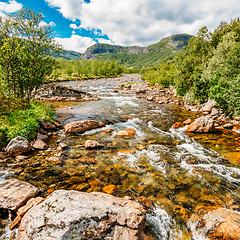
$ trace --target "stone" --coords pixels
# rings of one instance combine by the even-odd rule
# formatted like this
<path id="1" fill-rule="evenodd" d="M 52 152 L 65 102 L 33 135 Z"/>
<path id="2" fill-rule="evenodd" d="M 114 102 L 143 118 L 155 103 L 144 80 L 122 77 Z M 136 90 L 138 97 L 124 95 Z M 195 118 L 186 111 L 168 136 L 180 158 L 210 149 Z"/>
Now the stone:
<path id="1" fill-rule="evenodd" d="M 39 197 L 35 197 L 37 198 L 32 198 L 27 201 L 26 205 L 25 205 L 18 209 L 17 214 L 17 215 L 22 217 L 26 214 L 28 210 L 37 205 L 41 203 L 44 199 L 45 198 Z"/>
<path id="2" fill-rule="evenodd" d="M 9 228 L 11 231 L 15 229 L 20 223 L 22 218 L 21 216 L 17 216 L 12 222 L 9 226 Z"/>
<path id="3" fill-rule="evenodd" d="M 57 190 L 52 193 L 43 202 L 29 210 L 22 219 L 18 232 L 18 240 L 28 240 L 32 239 L 36 240 L 45 239 L 51 240 L 70 239 L 74 239 L 77 233 L 79 239 L 106 239 L 119 240 L 134 239 L 139 240 L 145 224 L 145 211 L 141 205 L 133 201 L 115 197 L 108 194 L 97 192 L 87 193 L 71 190 Z"/>
<path id="4" fill-rule="evenodd" d="M 44 134 L 40 133 L 38 133 L 37 136 L 37 141 L 39 139 L 44 141 L 48 139 L 48 136 Z"/>
<path id="5" fill-rule="evenodd" d="M 68 145 L 66 143 L 62 142 L 60 142 L 58 147 L 60 148 L 58 149 L 64 150 L 68 148 Z"/>
<path id="6" fill-rule="evenodd" d="M 102 131 L 102 132 L 106 133 L 110 133 L 114 131 L 114 129 L 107 129 Z"/>
<path id="7" fill-rule="evenodd" d="M 218 114 L 218 110 L 216 108 L 212 108 L 211 113 L 212 116 L 214 116 Z"/>
<path id="8" fill-rule="evenodd" d="M 80 163 L 85 164 L 96 164 L 97 162 L 94 158 L 86 157 L 88 156 L 84 156 L 76 160 Z"/>
<path id="9" fill-rule="evenodd" d="M 19 162 L 20 162 L 24 161 L 28 159 L 28 157 L 23 155 L 19 155 L 15 157 L 15 160 Z"/>
<path id="10" fill-rule="evenodd" d="M 208 100 L 204 105 L 202 109 L 203 112 L 211 112 L 212 108 L 214 108 L 216 105 L 216 101 L 214 100 Z"/>
<path id="11" fill-rule="evenodd" d="M 184 127 L 184 124 L 180 122 L 176 122 L 175 124 L 174 122 L 173 129 L 176 129 Z"/>
<path id="12" fill-rule="evenodd" d="M 34 197 L 39 193 L 39 189 L 31 184 L 17 179 L 9 179 L 0 184 L 0 208 L 7 209 L 14 211 L 16 211 L 27 202 L 30 198 Z"/>
<path id="13" fill-rule="evenodd" d="M 230 123 L 227 123 L 223 125 L 223 128 L 228 129 L 232 129 L 233 127 L 234 126 Z"/>
<path id="14" fill-rule="evenodd" d="M 10 141 L 6 147 L 6 153 L 12 156 L 16 156 L 26 152 L 30 151 L 31 147 L 29 142 L 26 138 L 19 136 L 15 138 L 14 138 Z"/>
<path id="15" fill-rule="evenodd" d="M 103 127 L 106 125 L 102 122 L 101 122 L 93 120 L 79 120 L 81 121 L 77 121 L 71 122 L 69 123 L 64 126 L 64 132 L 67 133 L 83 133 L 89 130 L 90 130 Z"/>
<path id="16" fill-rule="evenodd" d="M 192 122 L 192 120 L 190 119 L 188 119 L 184 121 L 183 124 L 186 125 L 190 125 Z"/>
<path id="17" fill-rule="evenodd" d="M 48 160 L 51 164 L 55 165 L 63 163 L 62 162 L 60 158 L 55 156 L 53 156 L 49 158 Z"/>
<path id="18" fill-rule="evenodd" d="M 33 148 L 40 150 L 45 150 L 49 147 L 48 146 L 43 140 L 39 139 L 35 141 L 33 145 Z"/>
<path id="19" fill-rule="evenodd" d="M 42 128 L 48 131 L 56 131 L 57 129 L 56 125 L 50 122 L 46 121 L 41 121 L 40 123 Z"/>
<path id="20" fill-rule="evenodd" d="M 0 159 L 4 159 L 8 157 L 7 153 L 5 152 L 0 152 Z"/>
<path id="21" fill-rule="evenodd" d="M 88 149 L 97 148 L 101 148 L 105 146 L 103 145 L 98 142 L 94 140 L 86 140 L 85 143 L 85 148 Z"/>
<path id="22" fill-rule="evenodd" d="M 117 132 L 116 135 L 117 137 L 128 138 L 134 137 L 136 134 L 136 130 L 132 128 L 128 128 L 130 129 L 124 129 Z"/>
<path id="23" fill-rule="evenodd" d="M 218 208 L 203 215 L 198 221 L 192 223 L 192 219 L 189 220 L 188 225 L 196 236 L 202 239 L 203 238 L 207 238 L 211 240 L 220 239 L 232 240 L 236 240 L 240 239 L 240 214 L 232 210 L 227 209 L 223 208 Z"/>
<path id="24" fill-rule="evenodd" d="M 189 132 L 206 133 L 211 132 L 215 130 L 214 125 L 214 120 L 208 116 L 203 116 L 199 118 L 198 118 L 192 123 L 187 127 L 187 131 Z"/>

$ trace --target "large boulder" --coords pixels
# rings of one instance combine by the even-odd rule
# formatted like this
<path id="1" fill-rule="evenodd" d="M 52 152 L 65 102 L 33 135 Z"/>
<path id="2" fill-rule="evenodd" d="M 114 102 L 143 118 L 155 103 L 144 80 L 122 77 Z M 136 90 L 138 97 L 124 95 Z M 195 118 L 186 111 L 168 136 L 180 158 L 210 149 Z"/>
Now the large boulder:
<path id="1" fill-rule="evenodd" d="M 211 112 L 212 110 L 216 105 L 216 101 L 214 100 L 208 100 L 204 105 L 202 109 L 203 112 Z"/>
<path id="2" fill-rule="evenodd" d="M 202 133 L 206 133 L 214 131 L 214 120 L 208 116 L 203 116 L 199 118 L 198 118 L 192 123 L 187 127 L 187 131 L 192 132 Z"/>
<path id="3" fill-rule="evenodd" d="M 15 211 L 26 203 L 30 198 L 34 197 L 39 193 L 39 189 L 31 184 L 17 179 L 9 179 L 0 184 L 0 209 L 7 209 Z"/>
<path id="4" fill-rule="evenodd" d="M 219 239 L 232 240 L 236 240 L 240 239 L 240 214 L 232 210 L 227 209 L 223 208 L 220 208 L 209 212 L 203 216 L 197 221 L 192 221 L 192 219 L 189 220 L 188 225 L 192 231 L 195 238 L 193 239 L 207 239 L 205 238 L 212 240 Z"/>
<path id="5" fill-rule="evenodd" d="M 83 133 L 89 130 L 90 130 L 103 127 L 106 125 L 102 122 L 97 121 L 93 120 L 79 120 L 81 121 L 77 121 L 71 122 L 69 123 L 64 126 L 64 132 L 69 133 Z"/>
<path id="6" fill-rule="evenodd" d="M 14 156 L 21 155 L 19 154 L 25 153 L 31 150 L 31 146 L 29 142 L 26 138 L 19 136 L 15 138 L 14 138 L 10 141 L 6 147 L 6 151 L 9 155 Z"/>
<path id="7" fill-rule="evenodd" d="M 88 239 L 137 240 L 141 234 L 145 223 L 145 211 L 141 205 L 133 201 L 115 197 L 104 193 L 87 193 L 75 191 L 57 190 L 47 197 L 47 199 L 40 204 L 30 209 L 23 218 L 20 225 L 18 233 L 18 240 L 28 240 L 32 239 L 36 240 L 45 239 L 51 240 L 84 239 Z"/>

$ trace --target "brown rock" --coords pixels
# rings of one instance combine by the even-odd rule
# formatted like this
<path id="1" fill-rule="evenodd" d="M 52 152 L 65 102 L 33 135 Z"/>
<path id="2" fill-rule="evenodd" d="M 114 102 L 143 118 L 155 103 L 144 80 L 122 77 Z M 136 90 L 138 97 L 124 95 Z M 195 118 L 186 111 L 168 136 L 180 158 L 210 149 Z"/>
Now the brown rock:
<path id="1" fill-rule="evenodd" d="M 15 211 L 25 204 L 30 198 L 34 197 L 38 194 L 39 190 L 38 188 L 29 183 L 15 179 L 9 179 L 0 184 L 0 208 L 7 209 L 9 209 Z"/>
<path id="2" fill-rule="evenodd" d="M 0 152 L 0 159 L 4 159 L 8 157 L 7 153 L 5 152 Z"/>
<path id="3" fill-rule="evenodd" d="M 85 148 L 88 149 L 97 148 L 101 148 L 105 146 L 103 145 L 98 142 L 94 140 L 86 140 L 85 143 Z"/>
<path id="4" fill-rule="evenodd" d="M 198 118 L 192 123 L 187 127 L 187 131 L 192 132 L 202 133 L 206 133 L 214 131 L 214 120 L 211 118 L 207 116 L 203 116 L 203 117 Z"/>
<path id="5" fill-rule="evenodd" d="M 59 157 L 53 156 L 54 157 L 50 157 L 48 160 L 51 164 L 55 165 L 60 164 L 62 163 L 61 159 Z"/>
<path id="6" fill-rule="evenodd" d="M 43 140 L 39 139 L 35 141 L 33 145 L 33 148 L 40 150 L 44 150 L 48 148 L 48 146 Z"/>
<path id="7" fill-rule="evenodd" d="M 68 148 L 68 145 L 66 143 L 60 142 L 58 147 L 59 147 L 60 150 L 63 150 Z"/>
<path id="8" fill-rule="evenodd" d="M 114 129 L 107 129 L 102 131 L 105 133 L 110 133 L 114 131 Z"/>
<path id="9" fill-rule="evenodd" d="M 11 231 L 17 227 L 18 227 L 19 223 L 20 224 L 22 217 L 21 216 L 17 216 L 10 225 L 9 228 Z"/>
<path id="10" fill-rule="evenodd" d="M 199 234 L 196 236 L 201 236 L 200 234 L 205 235 L 201 237 L 206 237 L 211 240 L 219 239 L 230 240 L 239 240 L 240 238 L 240 214 L 231 210 L 223 208 L 220 208 L 209 212 L 199 219 L 195 224 L 191 223 L 191 219 L 190 218 L 189 226 L 191 226 L 191 230 L 195 233 Z"/>
<path id="11" fill-rule="evenodd" d="M 40 124 L 41 122 L 41 127 L 46 130 L 49 131 L 56 131 L 57 129 L 56 125 L 53 123 L 46 121 L 41 121 Z"/>
<path id="12" fill-rule="evenodd" d="M 44 134 L 40 133 L 38 133 L 37 136 L 37 141 L 39 139 L 44 141 L 44 140 L 48 139 L 48 136 Z"/>
<path id="13" fill-rule="evenodd" d="M 90 157 L 85 156 L 83 157 L 82 157 L 76 160 L 79 162 L 83 164 L 96 164 L 97 162 L 94 158 L 90 158 Z"/>
<path id="14" fill-rule="evenodd" d="M 127 129 L 124 129 L 117 132 L 116 135 L 118 137 L 126 138 L 130 138 L 136 135 L 136 130 L 131 128 Z"/>
<path id="15" fill-rule="evenodd" d="M 183 122 L 184 125 L 188 125 L 192 123 L 192 120 L 190 119 L 188 119 Z"/>
<path id="16" fill-rule="evenodd" d="M 82 120 L 80 121 L 70 122 L 64 126 L 64 131 L 67 133 L 82 133 L 89 130 L 103 127 L 106 125 L 102 122 L 97 121 L 93 120 Z"/>
<path id="17" fill-rule="evenodd" d="M 180 122 L 176 122 L 173 126 L 173 129 L 176 129 L 184 127 L 184 124 Z"/>
<path id="18" fill-rule="evenodd" d="M 45 198 L 39 197 L 35 197 L 37 198 L 32 198 L 29 200 L 28 201 L 24 206 L 18 209 L 17 214 L 18 216 L 23 217 L 29 209 L 33 208 L 32 207 L 37 205 L 41 203 L 44 199 Z"/>
<path id="19" fill-rule="evenodd" d="M 30 151 L 31 147 L 30 144 L 26 138 L 19 136 L 10 141 L 7 146 L 6 149 L 7 154 L 11 155 L 12 156 L 16 156 L 26 152 Z"/>
<path id="20" fill-rule="evenodd" d="M 16 161 L 20 162 L 24 161 L 28 159 L 28 157 L 23 155 L 18 155 L 20 156 L 16 156 L 15 159 Z"/>

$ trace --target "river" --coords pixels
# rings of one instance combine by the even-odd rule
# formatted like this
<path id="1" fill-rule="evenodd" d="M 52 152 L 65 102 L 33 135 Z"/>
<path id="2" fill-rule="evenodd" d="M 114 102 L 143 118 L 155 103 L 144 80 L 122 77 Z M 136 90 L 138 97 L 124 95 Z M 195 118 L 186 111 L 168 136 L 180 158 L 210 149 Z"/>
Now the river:
<path id="1" fill-rule="evenodd" d="M 148 230 L 158 239 L 166 240 L 205 239 L 200 233 L 194 232 L 194 226 L 186 224 L 196 207 L 203 205 L 219 205 L 239 211 L 240 205 L 240 167 L 239 162 L 234 161 L 234 156 L 240 156 L 240 134 L 232 131 L 223 132 L 212 134 L 186 134 L 185 128 L 173 129 L 172 125 L 178 121 L 182 122 L 189 118 L 193 119 L 197 117 L 197 113 L 193 113 L 184 110 L 172 103 L 162 105 L 137 98 L 134 93 L 124 90 L 113 91 L 114 87 L 127 82 L 140 82 L 139 74 L 112 79 L 106 79 L 66 82 L 60 83 L 98 95 L 101 100 L 92 102 L 57 102 L 53 103 L 58 113 L 71 113 L 72 117 L 65 122 L 88 119 L 98 120 L 107 123 L 105 128 L 90 131 L 80 135 L 66 135 L 61 131 L 49 141 L 50 150 L 33 153 L 26 162 L 22 163 L 9 162 L 2 165 L 0 169 L 0 181 L 4 180 L 8 175 L 14 175 L 18 178 L 32 183 L 42 189 L 42 195 L 47 195 L 56 189 L 75 189 L 88 192 L 99 191 L 108 186 L 113 195 L 122 197 L 127 195 L 146 204 L 154 206 L 147 212 Z M 119 129 L 134 128 L 137 136 L 129 139 L 116 138 L 115 134 Z M 101 143 L 106 147 L 96 150 L 86 150 L 83 143 L 88 139 L 93 139 Z M 64 141 L 70 147 L 63 152 L 57 150 L 57 141 Z M 47 160 L 54 156 L 64 159 L 60 162 L 53 162 Z M 107 129 L 114 129 L 110 132 L 102 132 Z M 83 164 L 84 157 L 89 164 Z"/>

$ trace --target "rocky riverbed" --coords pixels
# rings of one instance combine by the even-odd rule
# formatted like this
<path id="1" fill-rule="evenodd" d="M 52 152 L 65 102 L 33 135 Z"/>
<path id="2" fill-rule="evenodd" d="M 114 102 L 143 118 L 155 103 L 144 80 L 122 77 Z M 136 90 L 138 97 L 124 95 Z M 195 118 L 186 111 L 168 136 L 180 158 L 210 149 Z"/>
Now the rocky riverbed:
<path id="1" fill-rule="evenodd" d="M 5 189 L 0 191 L 1 217 L 1 239 L 29 239 L 41 239 L 42 235 L 46 239 L 109 239 L 239 239 L 240 181 L 240 146 L 239 119 L 230 120 L 215 108 L 214 102 L 197 107 L 187 106 L 182 100 L 177 98 L 173 89 L 162 89 L 158 86 L 150 87 L 142 82 L 137 74 L 114 79 L 103 79 L 80 82 L 60 83 L 101 98 L 97 101 L 81 102 L 77 101 L 59 102 L 51 102 L 57 109 L 57 119 L 52 123 L 42 122 L 36 142 L 28 143 L 23 139 L 17 139 L 2 152 L 0 175 L 0 188 Z M 27 188 L 37 190 L 32 194 L 28 194 L 23 198 Z M 17 203 L 18 195 L 23 199 L 22 203 Z M 15 186 L 18 190 L 10 190 L 11 186 Z M 6 230 L 10 225 L 12 231 Z M 9 216 L 14 222 L 8 221 Z M 19 151 L 15 149 L 20 145 Z M 9 203 L 14 203 L 15 208 Z"/>

